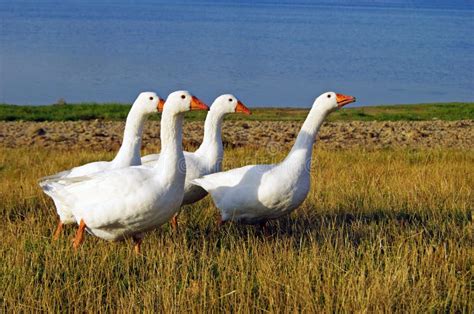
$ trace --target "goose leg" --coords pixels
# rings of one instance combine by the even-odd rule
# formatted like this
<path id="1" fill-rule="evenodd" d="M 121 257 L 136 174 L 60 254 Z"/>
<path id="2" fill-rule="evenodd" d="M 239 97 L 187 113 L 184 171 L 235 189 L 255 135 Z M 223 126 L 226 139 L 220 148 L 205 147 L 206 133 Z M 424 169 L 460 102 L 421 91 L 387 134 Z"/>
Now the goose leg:
<path id="1" fill-rule="evenodd" d="M 136 255 L 140 255 L 141 253 L 141 245 L 143 238 L 141 235 L 136 235 L 132 237 L 134 244 L 134 251 Z"/>
<path id="2" fill-rule="evenodd" d="M 171 219 L 170 223 L 173 230 L 176 231 L 177 231 L 178 227 L 178 213 L 176 213 Z"/>
<path id="3" fill-rule="evenodd" d="M 55 231 L 53 235 L 53 241 L 57 241 L 59 238 L 61 234 L 63 228 L 63 224 L 60 220 Z"/>
<path id="4" fill-rule="evenodd" d="M 76 235 L 73 244 L 74 249 L 77 251 L 78 247 L 81 245 L 84 240 L 84 232 L 86 227 L 85 222 L 81 219 L 79 227 L 76 233 Z"/>

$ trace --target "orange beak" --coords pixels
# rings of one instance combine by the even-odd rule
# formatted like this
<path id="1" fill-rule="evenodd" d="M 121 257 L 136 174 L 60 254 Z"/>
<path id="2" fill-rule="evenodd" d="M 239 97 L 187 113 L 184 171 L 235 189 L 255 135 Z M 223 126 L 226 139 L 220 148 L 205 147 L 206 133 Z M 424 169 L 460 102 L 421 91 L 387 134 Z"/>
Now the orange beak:
<path id="1" fill-rule="evenodd" d="M 204 110 L 208 111 L 209 109 L 209 107 L 204 103 L 196 97 L 194 96 L 192 96 L 191 104 L 190 108 L 192 109 L 190 110 Z"/>
<path id="2" fill-rule="evenodd" d="M 356 98 L 352 96 L 349 96 L 341 94 L 336 94 L 336 98 L 338 105 L 339 109 L 347 104 L 351 103 L 356 101 Z"/>
<path id="3" fill-rule="evenodd" d="M 160 99 L 157 105 L 157 111 L 159 112 L 163 112 L 165 101 L 164 99 Z"/>
<path id="4" fill-rule="evenodd" d="M 235 112 L 242 113 L 247 115 L 251 115 L 251 111 L 241 102 L 239 100 L 235 109 Z"/>

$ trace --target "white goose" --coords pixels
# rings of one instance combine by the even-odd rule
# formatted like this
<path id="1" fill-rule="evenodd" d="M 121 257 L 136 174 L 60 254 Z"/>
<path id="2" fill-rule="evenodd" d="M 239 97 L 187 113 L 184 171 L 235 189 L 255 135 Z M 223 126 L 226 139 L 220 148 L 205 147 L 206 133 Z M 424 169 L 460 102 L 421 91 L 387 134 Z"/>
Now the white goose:
<path id="1" fill-rule="evenodd" d="M 162 112 L 164 101 L 155 92 L 141 92 L 133 104 L 127 117 L 125 127 L 122 144 L 115 158 L 111 161 L 101 161 L 93 162 L 64 171 L 48 177 L 41 178 L 39 183 L 44 192 L 52 198 L 54 202 L 60 219 L 54 235 L 54 239 L 58 239 L 64 224 L 71 224 L 75 222 L 71 209 L 69 208 L 51 193 L 52 183 L 62 179 L 88 175 L 97 172 L 106 170 L 117 169 L 141 164 L 140 153 L 143 129 L 147 116 L 155 112 Z"/>
<path id="2" fill-rule="evenodd" d="M 258 165 L 251 165 L 205 176 L 191 182 L 200 186 L 209 192 L 216 206 L 220 211 L 220 224 L 229 221 L 234 221 L 247 224 L 265 224 L 267 220 L 277 218 L 290 212 L 296 208 L 306 199 L 310 186 L 310 167 L 313 145 L 316 135 L 326 116 L 331 112 L 347 104 L 354 102 L 356 98 L 331 92 L 327 92 L 318 97 L 315 101 L 304 123 L 293 147 L 285 160 L 278 164 Z"/>
<path id="3" fill-rule="evenodd" d="M 155 228 L 166 222 L 177 212 L 183 199 L 186 170 L 184 156 L 182 149 L 182 128 L 184 112 L 191 110 L 208 110 L 207 106 L 186 91 L 179 91 L 170 94 L 164 106 L 161 121 L 161 142 L 162 148 L 160 157 L 155 167 L 137 166 L 100 172 L 87 176 L 62 180 L 52 183 L 51 193 L 58 199 L 72 209 L 75 218 L 79 225 L 74 244 L 75 249 L 82 243 L 84 230 L 102 239 L 115 241 L 131 236 L 135 241 L 135 251 L 139 253 L 142 233 Z"/>
<path id="4" fill-rule="evenodd" d="M 221 134 L 222 124 L 225 115 L 229 113 L 238 113 L 251 114 L 250 110 L 233 95 L 227 94 L 222 95 L 215 99 L 206 117 L 204 129 L 204 138 L 202 143 L 198 149 L 194 152 L 184 152 L 186 163 L 186 178 L 182 206 L 196 202 L 203 198 L 208 194 L 205 190 L 198 186 L 191 184 L 191 180 L 210 174 L 221 171 L 223 156 L 223 146 Z M 153 154 L 142 157 L 142 165 L 154 166 L 159 158 L 160 154 Z M 171 221 L 173 228 L 177 229 L 177 213 Z"/>

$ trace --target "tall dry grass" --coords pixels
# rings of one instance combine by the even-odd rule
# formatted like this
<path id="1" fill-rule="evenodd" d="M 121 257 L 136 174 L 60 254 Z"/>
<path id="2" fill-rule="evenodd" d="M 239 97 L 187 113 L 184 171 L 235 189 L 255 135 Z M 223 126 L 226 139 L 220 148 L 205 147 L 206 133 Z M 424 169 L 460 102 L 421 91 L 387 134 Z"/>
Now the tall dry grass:
<path id="1" fill-rule="evenodd" d="M 166 225 L 146 236 L 143 247 L 143 256 L 133 255 L 130 241 L 111 243 L 88 236 L 79 252 L 75 255 L 70 244 L 75 230 L 69 227 L 57 243 L 50 241 L 57 219 L 50 199 L 43 195 L 36 184 L 37 178 L 90 160 L 111 158 L 111 154 L 74 151 L 64 152 L 36 149 L 0 149 L 0 211 L 4 220 L 0 233 L 0 291 L 3 310 L 88 311 L 134 311 L 152 309 L 170 312 L 199 312 L 203 310 L 251 312 L 390 311 L 454 311 L 473 312 L 474 266 L 472 212 L 474 205 L 474 153 L 470 150 L 399 150 L 367 151 L 361 150 L 317 151 L 314 156 L 312 189 L 304 205 L 290 216 L 271 223 L 271 237 L 266 238 L 252 226 L 227 225 L 219 231 L 215 224 L 216 210 L 209 198 L 186 208 L 180 218 L 180 231 L 174 232 Z M 225 168 L 230 168 L 254 161 L 265 162 L 282 158 L 284 154 L 263 149 L 257 151 L 245 149 L 226 150 Z"/>

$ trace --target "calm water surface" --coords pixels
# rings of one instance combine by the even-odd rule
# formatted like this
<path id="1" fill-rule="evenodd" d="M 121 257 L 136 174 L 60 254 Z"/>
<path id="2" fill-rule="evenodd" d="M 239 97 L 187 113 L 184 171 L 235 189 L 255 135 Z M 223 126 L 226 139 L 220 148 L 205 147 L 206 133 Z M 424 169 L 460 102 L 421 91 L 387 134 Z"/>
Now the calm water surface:
<path id="1" fill-rule="evenodd" d="M 250 106 L 309 106 L 314 98 L 322 92 L 332 90 L 357 96 L 361 105 L 447 101 L 474 101 L 474 1 L 333 1 L 329 3 L 265 1 L 253 2 L 203 1 L 183 2 L 159 1 L 18 1 L 0 1 L 0 102 L 20 104 L 49 104 L 64 96 L 67 102 L 110 101 L 131 102 L 141 90 L 155 90 L 163 96 L 176 89 L 187 89 L 209 102 L 221 93 L 232 92 Z"/>

